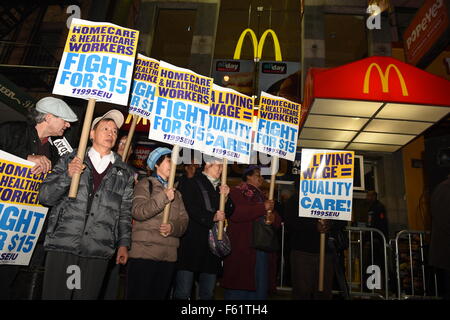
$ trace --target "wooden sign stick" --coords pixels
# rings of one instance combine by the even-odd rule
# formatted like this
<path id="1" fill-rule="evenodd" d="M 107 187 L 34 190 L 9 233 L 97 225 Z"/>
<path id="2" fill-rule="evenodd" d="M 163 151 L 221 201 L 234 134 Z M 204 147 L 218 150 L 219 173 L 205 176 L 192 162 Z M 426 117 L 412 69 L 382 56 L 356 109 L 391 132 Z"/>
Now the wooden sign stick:
<path id="1" fill-rule="evenodd" d="M 94 99 L 89 99 L 88 104 L 85 115 L 82 131 L 78 148 L 77 153 L 77 157 L 81 159 L 82 163 L 84 161 L 87 145 L 91 128 L 92 120 L 94 112 L 96 100 Z M 81 174 L 73 174 L 69 191 L 69 198 L 76 198 L 78 190 L 80 178 Z"/>
<path id="2" fill-rule="evenodd" d="M 276 173 L 277 175 L 276 169 L 279 169 L 276 167 L 276 163 L 278 163 L 278 159 L 280 159 L 276 156 L 273 156 L 271 166 L 271 177 L 269 193 L 269 200 L 273 200 L 274 194 L 275 185 L 276 181 Z M 269 214 L 273 211 L 269 210 L 268 212 Z"/>
<path id="3" fill-rule="evenodd" d="M 136 115 L 133 115 L 133 118 L 127 138 L 122 156 L 122 160 L 123 162 L 127 162 L 128 158 L 128 153 L 131 143 L 133 136 L 135 131 L 136 125 L 140 117 Z"/>
<path id="4" fill-rule="evenodd" d="M 174 145 L 173 150 L 172 148 L 171 163 L 171 169 L 168 184 L 168 188 L 172 188 L 173 187 L 176 173 L 176 168 L 179 155 L 179 148 L 181 148 L 177 145 Z M 163 224 L 167 224 L 168 223 L 170 208 L 171 203 L 170 202 L 165 206 L 163 214 Z"/>
<path id="5" fill-rule="evenodd" d="M 227 179 L 227 167 L 228 163 L 227 159 L 223 159 L 223 167 L 221 179 L 221 185 L 226 185 Z M 222 240 L 223 236 L 224 221 L 219 221 L 218 230 L 218 240 Z M 220 203 L 219 210 L 221 211 L 225 211 L 225 206 L 226 198 L 224 194 L 220 194 Z"/>
<path id="6" fill-rule="evenodd" d="M 320 233 L 320 251 L 319 270 L 319 281 L 318 290 L 319 292 L 323 292 L 324 275 L 325 255 L 325 250 L 326 234 L 324 233 Z"/>

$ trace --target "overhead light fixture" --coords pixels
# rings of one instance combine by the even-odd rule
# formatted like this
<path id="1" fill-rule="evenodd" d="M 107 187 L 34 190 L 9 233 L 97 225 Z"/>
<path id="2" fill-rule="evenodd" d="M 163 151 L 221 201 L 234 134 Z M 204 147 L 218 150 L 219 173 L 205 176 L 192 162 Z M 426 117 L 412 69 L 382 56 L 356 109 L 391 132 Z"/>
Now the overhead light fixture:
<path id="1" fill-rule="evenodd" d="M 371 16 L 374 16 L 380 14 L 385 11 L 387 10 L 390 11 L 391 9 L 390 1 L 388 0 L 368 0 L 368 12 L 371 12 Z"/>

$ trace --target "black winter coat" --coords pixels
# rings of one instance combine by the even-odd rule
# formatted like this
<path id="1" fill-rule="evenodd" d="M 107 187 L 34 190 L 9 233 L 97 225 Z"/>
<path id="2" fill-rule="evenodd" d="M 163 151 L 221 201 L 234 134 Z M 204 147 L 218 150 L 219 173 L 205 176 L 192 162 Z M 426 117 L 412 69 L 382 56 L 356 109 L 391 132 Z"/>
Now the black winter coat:
<path id="1" fill-rule="evenodd" d="M 0 125 L 0 149 L 7 152 L 27 160 L 27 155 L 36 155 L 38 151 L 38 146 L 40 142 L 36 129 L 33 125 L 25 122 L 8 122 Z M 59 159 L 58 149 L 52 144 L 50 144 L 50 151 L 51 155 L 50 160 L 53 166 Z"/>
<path id="2" fill-rule="evenodd" d="M 199 173 L 194 178 L 185 180 L 180 186 L 180 191 L 182 195 L 185 206 L 189 216 L 189 223 L 186 231 L 182 238 L 178 252 L 178 262 L 177 266 L 178 270 L 186 270 L 190 271 L 217 274 L 221 271 L 221 259 L 210 252 L 208 239 L 209 231 L 214 225 L 213 218 L 220 205 L 220 198 L 219 187 L 215 190 L 212 184 L 203 173 Z M 208 194 L 213 211 L 208 211 L 200 188 L 198 182 L 202 183 Z M 228 218 L 234 210 L 232 201 L 229 197 L 225 205 L 225 213 Z"/>
<path id="3" fill-rule="evenodd" d="M 68 163 L 76 156 L 76 150 L 70 154 L 63 156 L 44 181 L 40 189 L 39 200 L 44 205 L 53 206 L 48 219 L 48 225 L 45 243 L 45 250 L 67 252 L 83 257 L 109 259 L 120 245 L 130 248 L 131 242 L 131 212 L 133 193 L 134 174 L 130 167 L 123 162 L 119 156 L 115 154 L 115 161 L 104 177 L 96 193 L 92 194 L 93 187 L 92 164 L 86 155 L 84 163 L 86 167 L 82 174 L 76 199 L 69 199 L 68 196 L 71 180 L 67 173 Z"/>
<path id="4" fill-rule="evenodd" d="M 431 202 L 431 220 L 432 224 L 431 229 L 430 260 L 430 265 L 446 270 L 450 272 L 450 176 L 437 186 L 432 195 Z"/>

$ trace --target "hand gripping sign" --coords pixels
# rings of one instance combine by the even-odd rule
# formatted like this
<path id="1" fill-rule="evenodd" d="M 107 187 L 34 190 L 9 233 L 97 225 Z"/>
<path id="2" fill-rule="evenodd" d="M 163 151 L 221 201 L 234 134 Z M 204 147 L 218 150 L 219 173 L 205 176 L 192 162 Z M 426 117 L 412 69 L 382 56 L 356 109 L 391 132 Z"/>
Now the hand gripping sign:
<path id="1" fill-rule="evenodd" d="M 218 86 L 214 84 L 213 87 L 209 112 L 209 120 L 206 137 L 204 153 L 223 160 L 223 167 L 221 183 L 225 186 L 227 178 L 227 165 L 229 160 L 247 164 L 250 162 L 253 113 L 254 99 L 231 89 Z M 218 228 L 218 240 L 222 240 L 223 232 L 223 221 L 220 221 Z M 225 196 L 221 193 L 219 210 L 224 211 L 225 205 Z"/>
<path id="2" fill-rule="evenodd" d="M 102 101 L 122 105 L 127 105 L 139 32 L 135 30 L 124 28 L 107 22 L 94 22 L 78 19 L 72 19 L 71 25 L 55 83 L 53 93 L 66 96 L 89 99 L 77 154 L 80 159 L 84 159 L 88 138 L 96 101 Z M 80 176 L 79 174 L 75 174 L 72 179 L 69 195 L 70 198 L 76 198 Z"/>
<path id="3" fill-rule="evenodd" d="M 353 151 L 302 149 L 300 183 L 299 212 L 299 216 L 312 218 L 342 220 L 351 221 L 353 188 L 354 161 L 355 157 Z M 323 281 L 325 245 L 325 233 L 321 233 L 320 242 L 320 256 L 319 291 L 323 291 Z"/>
<path id="4" fill-rule="evenodd" d="M 133 118 L 127 138 L 122 157 L 123 162 L 127 160 L 128 152 L 134 133 L 137 124 L 140 118 L 142 118 L 150 120 L 151 113 L 155 95 L 159 64 L 159 61 L 145 56 L 138 53 L 133 74 L 133 82 L 129 107 L 129 114 L 133 116 Z"/>
<path id="5" fill-rule="evenodd" d="M 38 198 L 39 188 L 46 174 L 31 174 L 31 169 L 35 164 L 0 150 L 0 264 L 28 265 L 32 255 L 38 238 L 45 220 L 48 208 L 41 206 L 38 202 Z"/>
<path id="6" fill-rule="evenodd" d="M 212 90 L 213 79 L 197 74 L 191 70 L 177 67 L 160 60 L 157 82 L 157 88 L 151 116 L 149 138 L 150 139 L 173 145 L 172 156 L 172 164 L 171 171 L 168 183 L 168 188 L 172 188 L 174 182 L 176 165 L 179 154 L 179 147 L 185 147 L 203 152 L 204 148 Z M 163 223 L 167 223 L 170 207 L 170 202 L 165 208 L 163 218 Z"/>

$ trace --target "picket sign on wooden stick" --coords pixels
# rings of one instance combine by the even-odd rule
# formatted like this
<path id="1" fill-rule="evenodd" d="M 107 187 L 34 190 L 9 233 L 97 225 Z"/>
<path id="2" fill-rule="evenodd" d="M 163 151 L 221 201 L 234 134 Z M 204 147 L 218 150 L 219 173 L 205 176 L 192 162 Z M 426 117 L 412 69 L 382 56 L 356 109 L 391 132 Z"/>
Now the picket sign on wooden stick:
<path id="1" fill-rule="evenodd" d="M 92 120 L 94 112 L 96 100 L 92 98 L 88 100 L 88 105 L 86 111 L 80 140 L 77 152 L 77 157 L 81 159 L 82 163 L 84 161 L 87 145 L 91 128 Z M 81 174 L 73 174 L 69 191 L 69 198 L 76 198 L 78 190 L 80 178 Z"/>
<path id="2" fill-rule="evenodd" d="M 133 118 L 127 138 L 122 156 L 122 160 L 123 162 L 127 162 L 128 158 L 128 153 L 131 143 L 133 136 L 135 131 L 136 125 L 139 119 L 139 116 L 135 115 L 133 115 Z"/>
<path id="3" fill-rule="evenodd" d="M 173 150 L 172 148 L 171 163 L 171 169 L 169 178 L 168 183 L 168 187 L 166 188 L 173 188 L 176 172 L 176 168 L 179 155 L 179 148 L 181 148 L 177 145 L 174 145 Z M 170 202 L 165 206 L 163 214 L 163 224 L 167 224 L 168 223 L 170 208 L 171 203 Z"/>
<path id="4" fill-rule="evenodd" d="M 221 184 L 222 186 L 226 185 L 227 179 L 227 167 L 228 161 L 225 157 L 223 160 L 223 167 L 221 179 Z M 222 240 L 223 236 L 224 221 L 219 221 L 218 230 L 218 240 Z M 225 205 L 226 199 L 225 195 L 221 193 L 220 196 L 220 203 L 219 210 L 221 211 L 225 211 Z"/>
<path id="5" fill-rule="evenodd" d="M 318 290 L 319 292 L 323 292 L 324 274 L 325 254 L 325 248 L 326 234 L 324 233 L 320 233 L 320 251 L 319 270 L 319 281 Z"/>
<path id="6" fill-rule="evenodd" d="M 272 158 L 271 169 L 271 178 L 269 192 L 269 200 L 273 200 L 274 194 L 275 184 L 276 180 L 276 176 L 278 168 L 278 162 L 279 158 L 277 156 L 273 156 Z M 269 214 L 273 211 L 269 210 L 268 213 Z M 266 219 L 266 224 L 267 222 L 267 217 Z"/>

